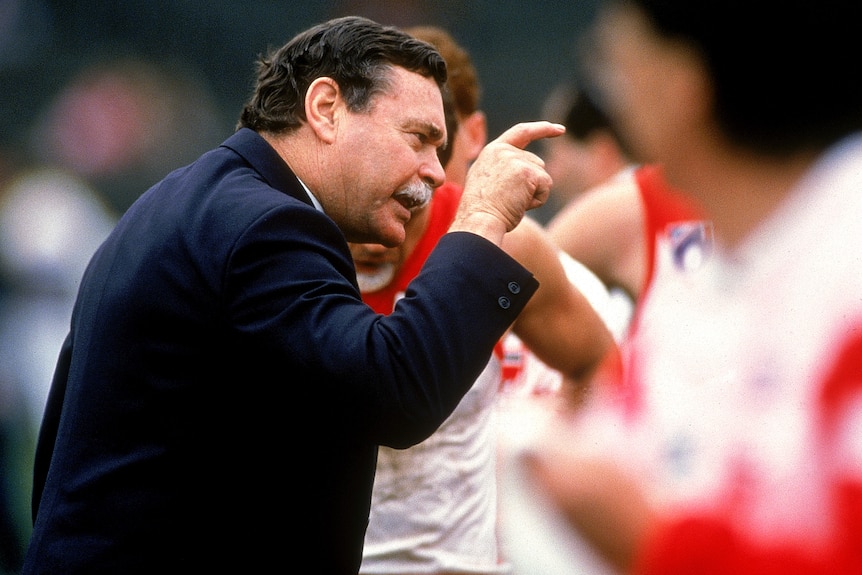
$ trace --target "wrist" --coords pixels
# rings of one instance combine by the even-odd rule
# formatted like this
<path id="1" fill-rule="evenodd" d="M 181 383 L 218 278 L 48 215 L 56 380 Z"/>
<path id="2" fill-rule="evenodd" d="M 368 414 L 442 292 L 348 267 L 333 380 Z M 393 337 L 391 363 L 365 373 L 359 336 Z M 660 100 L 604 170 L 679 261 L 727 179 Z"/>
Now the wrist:
<path id="1" fill-rule="evenodd" d="M 502 244 L 503 238 L 507 230 L 506 224 L 497 217 L 485 212 L 473 212 L 465 214 L 458 213 L 455 218 L 449 229 L 450 232 L 462 231 L 474 233 L 484 238 L 498 246 Z"/>

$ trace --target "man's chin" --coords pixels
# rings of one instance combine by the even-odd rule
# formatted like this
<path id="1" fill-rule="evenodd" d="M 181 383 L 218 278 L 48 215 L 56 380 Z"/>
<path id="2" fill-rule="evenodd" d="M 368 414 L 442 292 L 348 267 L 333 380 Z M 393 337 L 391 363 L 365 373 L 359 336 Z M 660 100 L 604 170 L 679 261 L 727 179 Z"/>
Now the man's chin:
<path id="1" fill-rule="evenodd" d="M 407 235 L 407 224 L 410 218 L 403 221 L 400 220 L 386 228 L 385 230 L 379 230 L 374 240 L 367 240 L 363 243 L 376 243 L 384 246 L 388 248 L 393 248 L 401 246 L 406 239 Z"/>

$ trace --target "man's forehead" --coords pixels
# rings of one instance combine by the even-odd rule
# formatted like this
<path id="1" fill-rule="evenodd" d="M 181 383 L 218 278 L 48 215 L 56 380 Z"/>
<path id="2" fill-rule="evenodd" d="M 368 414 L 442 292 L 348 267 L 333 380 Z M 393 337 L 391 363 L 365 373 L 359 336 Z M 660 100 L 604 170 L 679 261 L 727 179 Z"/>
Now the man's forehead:
<path id="1" fill-rule="evenodd" d="M 388 120 L 403 130 L 422 133 L 434 142 L 443 143 L 446 137 L 446 125 L 442 91 L 433 78 L 395 66 L 391 75 L 390 82 L 386 89 L 375 95 L 372 110 L 387 116 Z"/>
<path id="2" fill-rule="evenodd" d="M 425 76 L 417 72 L 413 72 L 403 68 L 395 67 L 390 76 L 390 84 L 384 92 L 395 98 L 416 98 L 424 100 L 427 98 L 429 102 L 433 102 L 435 106 L 439 105 L 442 110 L 443 96 L 442 89 L 432 77 Z"/>

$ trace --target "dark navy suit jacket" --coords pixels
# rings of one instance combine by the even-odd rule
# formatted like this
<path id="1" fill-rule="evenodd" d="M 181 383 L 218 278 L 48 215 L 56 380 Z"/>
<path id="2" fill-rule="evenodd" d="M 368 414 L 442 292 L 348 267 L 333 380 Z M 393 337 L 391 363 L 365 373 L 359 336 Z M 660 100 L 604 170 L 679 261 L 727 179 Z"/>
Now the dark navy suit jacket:
<path id="1" fill-rule="evenodd" d="M 490 242 L 468 232 L 445 235 L 393 315 L 377 315 L 361 301 L 346 240 L 334 222 L 315 208 L 288 166 L 258 134 L 244 128 L 194 163 L 176 171 L 142 195 L 95 254 L 83 278 L 68 337 L 60 355 L 37 449 L 33 500 L 35 525 L 23 573 L 60 575 L 271 572 L 356 573 L 360 562 L 378 444 L 404 448 L 427 438 L 449 414 L 483 368 L 495 343 L 538 287 L 532 275 Z"/>

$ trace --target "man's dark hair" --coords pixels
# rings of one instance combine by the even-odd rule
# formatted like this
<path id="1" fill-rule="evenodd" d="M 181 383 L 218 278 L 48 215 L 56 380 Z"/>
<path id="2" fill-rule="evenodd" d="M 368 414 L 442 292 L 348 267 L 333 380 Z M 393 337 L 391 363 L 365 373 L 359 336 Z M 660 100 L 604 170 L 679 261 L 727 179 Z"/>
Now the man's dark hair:
<path id="1" fill-rule="evenodd" d="M 424 76 L 433 78 L 442 90 L 447 78 L 446 64 L 435 48 L 394 27 L 384 26 L 367 18 L 351 16 L 331 20 L 313 27 L 296 36 L 279 49 L 259 58 L 257 65 L 257 80 L 253 95 L 243 108 L 238 125 L 262 132 L 278 133 L 296 129 L 305 121 L 304 100 L 309 86 L 317 78 L 330 77 L 337 83 L 350 110 L 356 112 L 368 110 L 374 96 L 388 89 L 392 67 L 401 67 Z"/>
<path id="2" fill-rule="evenodd" d="M 586 142 L 590 137 L 599 132 L 606 132 L 616 140 L 624 153 L 629 154 L 628 149 L 620 132 L 617 128 L 615 122 L 588 90 L 573 89 L 570 99 L 570 104 L 566 114 L 562 121 L 566 128 L 565 136 L 580 142 Z"/>

